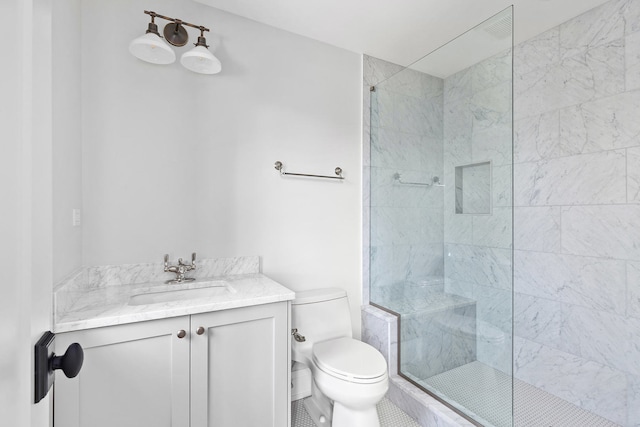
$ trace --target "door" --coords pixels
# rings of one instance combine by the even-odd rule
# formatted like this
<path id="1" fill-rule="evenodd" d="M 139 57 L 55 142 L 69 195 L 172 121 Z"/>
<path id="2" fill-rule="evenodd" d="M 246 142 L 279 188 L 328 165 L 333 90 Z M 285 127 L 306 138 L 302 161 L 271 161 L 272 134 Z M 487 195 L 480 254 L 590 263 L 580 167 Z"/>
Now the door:
<path id="1" fill-rule="evenodd" d="M 290 381 L 289 368 L 288 303 L 284 302 L 195 315 L 191 319 L 192 340 L 191 427 L 280 427 L 289 425 L 289 393 Z"/>
<path id="2" fill-rule="evenodd" d="M 80 342 L 85 354 L 83 367 L 77 378 L 69 379 L 58 373 L 56 375 L 54 404 L 55 408 L 54 427 L 189 427 L 189 316 L 179 317 L 57 334 L 55 343 L 56 353 L 63 353 L 72 342 Z M 180 330 L 187 332 L 183 338 L 177 337 Z"/>

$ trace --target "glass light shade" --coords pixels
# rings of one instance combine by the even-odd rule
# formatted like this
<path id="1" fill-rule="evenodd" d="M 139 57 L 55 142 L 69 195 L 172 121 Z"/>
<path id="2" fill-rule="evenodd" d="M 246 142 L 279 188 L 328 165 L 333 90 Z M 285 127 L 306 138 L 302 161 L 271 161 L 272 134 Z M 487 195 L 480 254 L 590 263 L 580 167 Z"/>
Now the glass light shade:
<path id="1" fill-rule="evenodd" d="M 194 48 L 184 53 L 181 58 L 180 63 L 186 68 L 194 72 L 204 74 L 216 74 L 220 72 L 222 67 L 220 61 L 204 46 L 199 45 Z"/>
<path id="2" fill-rule="evenodd" d="M 153 33 L 146 33 L 146 34 L 133 40 L 129 46 L 129 51 L 136 57 L 144 61 L 156 64 L 170 64 L 174 62 L 176 58 L 175 52 L 171 48 L 161 37 Z"/>

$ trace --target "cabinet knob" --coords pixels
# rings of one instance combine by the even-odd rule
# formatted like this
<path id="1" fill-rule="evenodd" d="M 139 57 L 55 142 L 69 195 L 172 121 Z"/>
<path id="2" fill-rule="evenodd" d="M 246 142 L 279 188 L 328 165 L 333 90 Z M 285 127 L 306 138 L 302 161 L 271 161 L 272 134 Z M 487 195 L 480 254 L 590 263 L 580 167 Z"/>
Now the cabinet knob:
<path id="1" fill-rule="evenodd" d="M 185 337 L 186 335 L 186 331 L 184 330 L 180 330 L 179 332 L 178 330 L 177 337 L 181 339 Z"/>
<path id="2" fill-rule="evenodd" d="M 200 335 L 204 334 L 205 330 L 205 328 L 201 326 L 197 328 L 196 332 L 199 336 Z"/>

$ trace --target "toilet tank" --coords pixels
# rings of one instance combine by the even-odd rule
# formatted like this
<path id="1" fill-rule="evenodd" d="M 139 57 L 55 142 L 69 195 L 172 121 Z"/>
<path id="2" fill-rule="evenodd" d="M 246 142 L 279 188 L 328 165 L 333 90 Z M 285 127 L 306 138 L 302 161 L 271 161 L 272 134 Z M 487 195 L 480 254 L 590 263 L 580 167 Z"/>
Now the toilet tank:
<path id="1" fill-rule="evenodd" d="M 298 333 L 306 337 L 306 341 L 302 343 L 293 342 L 294 346 L 303 347 L 298 350 L 311 347 L 314 343 L 340 337 L 352 337 L 352 329 L 349 305 L 346 292 L 338 288 L 326 288 L 306 291 L 296 292 L 296 297 L 292 303 L 292 320 L 291 327 L 298 329 Z"/>

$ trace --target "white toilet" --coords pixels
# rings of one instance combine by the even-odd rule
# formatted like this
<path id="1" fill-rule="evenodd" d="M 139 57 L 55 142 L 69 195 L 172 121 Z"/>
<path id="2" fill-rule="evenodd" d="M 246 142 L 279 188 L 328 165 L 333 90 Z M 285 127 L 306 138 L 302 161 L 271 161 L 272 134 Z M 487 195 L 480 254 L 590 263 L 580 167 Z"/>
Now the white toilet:
<path id="1" fill-rule="evenodd" d="M 388 375 L 386 362 L 381 353 L 371 346 L 352 338 L 352 334 L 349 305 L 345 290 L 334 288 L 297 292 L 292 307 L 292 328 L 298 332 L 292 336 L 292 357 L 295 362 L 305 363 L 312 371 L 312 396 L 304 401 L 307 411 L 318 427 L 380 427 L 376 405 L 384 396 L 388 389 Z"/>

